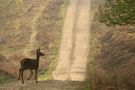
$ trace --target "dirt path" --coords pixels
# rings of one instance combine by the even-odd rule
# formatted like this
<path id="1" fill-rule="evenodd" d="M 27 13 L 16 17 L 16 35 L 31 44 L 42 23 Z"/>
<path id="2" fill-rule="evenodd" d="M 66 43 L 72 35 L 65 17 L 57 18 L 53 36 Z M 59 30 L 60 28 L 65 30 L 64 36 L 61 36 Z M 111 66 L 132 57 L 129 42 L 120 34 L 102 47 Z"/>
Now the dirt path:
<path id="1" fill-rule="evenodd" d="M 54 71 L 53 75 L 54 79 L 59 80 L 68 80 L 83 81 L 85 77 L 86 69 L 87 59 L 88 53 L 89 41 L 90 19 L 89 17 L 90 13 L 90 0 L 70 0 L 65 19 L 65 23 L 64 23 L 62 39 L 59 54 L 59 59 L 56 70 Z"/>
<path id="2" fill-rule="evenodd" d="M 82 87 L 83 86 L 83 82 L 74 81 L 70 82 L 72 81 L 56 81 L 52 80 L 54 81 L 42 81 L 41 83 L 41 80 L 38 84 L 34 82 L 26 82 L 23 84 L 19 82 L 17 84 L 17 82 L 2 86 L 0 86 L 0 90 L 78 90 L 78 87 Z"/>

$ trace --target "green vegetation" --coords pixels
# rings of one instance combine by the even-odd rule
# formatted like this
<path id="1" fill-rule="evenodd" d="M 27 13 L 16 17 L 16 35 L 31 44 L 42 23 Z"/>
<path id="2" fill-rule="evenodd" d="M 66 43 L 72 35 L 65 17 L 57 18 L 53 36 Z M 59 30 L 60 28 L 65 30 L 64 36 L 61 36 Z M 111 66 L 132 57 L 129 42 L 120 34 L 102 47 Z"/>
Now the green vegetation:
<path id="1" fill-rule="evenodd" d="M 12 77 L 6 73 L 2 71 L 0 71 L 0 84 L 6 83 L 12 81 L 13 79 L 13 77 Z"/>
<path id="2" fill-rule="evenodd" d="M 120 25 L 131 24 L 135 24 L 135 1 L 133 0 L 105 0 L 108 2 L 103 6 L 105 7 L 100 8 L 101 13 L 100 20 L 102 22 L 108 25 Z"/>

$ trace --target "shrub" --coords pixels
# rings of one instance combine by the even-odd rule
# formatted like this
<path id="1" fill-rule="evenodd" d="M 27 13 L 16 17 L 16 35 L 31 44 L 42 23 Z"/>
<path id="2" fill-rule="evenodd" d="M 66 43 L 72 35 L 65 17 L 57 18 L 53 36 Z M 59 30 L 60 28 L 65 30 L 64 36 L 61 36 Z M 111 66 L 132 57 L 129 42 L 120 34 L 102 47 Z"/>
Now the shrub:
<path id="1" fill-rule="evenodd" d="M 135 1 L 133 0 L 105 0 L 107 1 L 105 5 L 101 8 L 100 9 L 101 14 L 100 17 L 100 21 L 108 25 L 120 25 L 131 24 L 135 24 L 135 6 L 134 8 L 135 4 Z"/>

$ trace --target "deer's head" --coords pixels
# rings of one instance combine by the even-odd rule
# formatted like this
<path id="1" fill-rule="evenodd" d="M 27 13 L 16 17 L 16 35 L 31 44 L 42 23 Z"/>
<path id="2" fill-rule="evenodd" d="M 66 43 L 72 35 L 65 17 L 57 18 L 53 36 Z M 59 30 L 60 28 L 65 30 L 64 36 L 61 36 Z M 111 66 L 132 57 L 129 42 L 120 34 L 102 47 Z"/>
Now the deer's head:
<path id="1" fill-rule="evenodd" d="M 40 48 L 36 50 L 38 56 L 44 56 L 46 54 L 43 54 L 40 50 Z"/>

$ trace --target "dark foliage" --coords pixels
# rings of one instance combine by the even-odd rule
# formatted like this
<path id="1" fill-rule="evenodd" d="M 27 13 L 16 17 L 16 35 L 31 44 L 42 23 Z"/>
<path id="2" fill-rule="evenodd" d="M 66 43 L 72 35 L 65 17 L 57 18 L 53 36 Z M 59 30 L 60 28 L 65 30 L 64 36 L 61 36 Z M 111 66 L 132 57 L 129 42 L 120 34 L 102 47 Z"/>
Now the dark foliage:
<path id="1" fill-rule="evenodd" d="M 101 8 L 100 9 L 101 14 L 100 19 L 100 21 L 108 25 L 120 25 L 131 24 L 135 24 L 135 1 L 133 0 L 105 0 L 108 2 Z"/>

